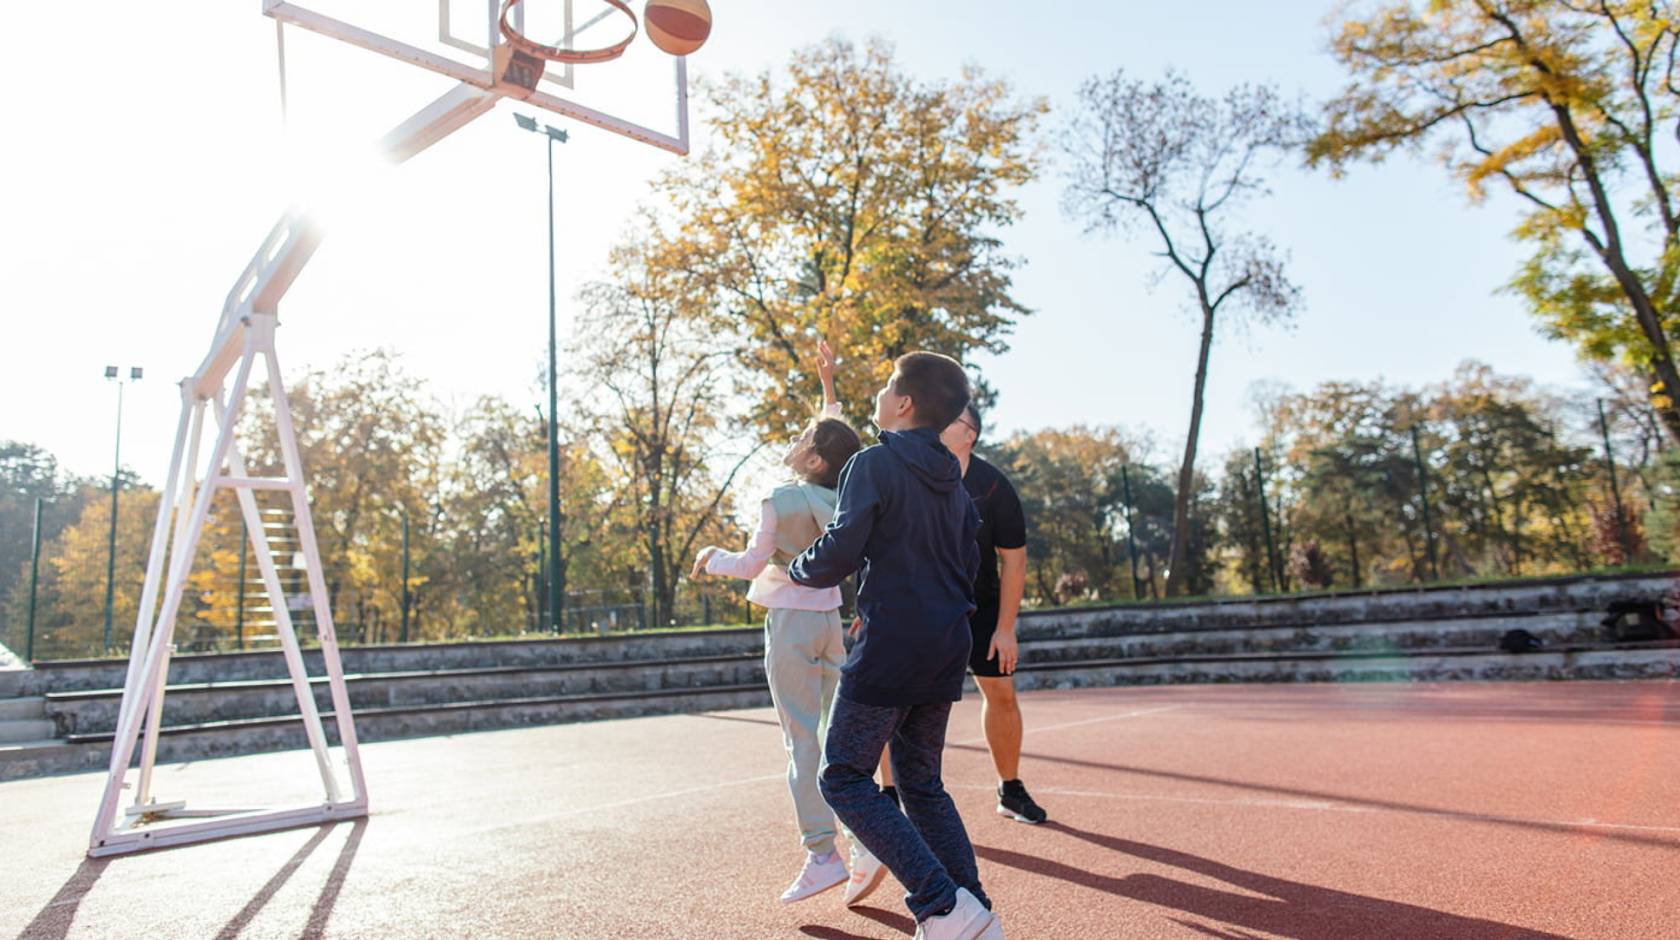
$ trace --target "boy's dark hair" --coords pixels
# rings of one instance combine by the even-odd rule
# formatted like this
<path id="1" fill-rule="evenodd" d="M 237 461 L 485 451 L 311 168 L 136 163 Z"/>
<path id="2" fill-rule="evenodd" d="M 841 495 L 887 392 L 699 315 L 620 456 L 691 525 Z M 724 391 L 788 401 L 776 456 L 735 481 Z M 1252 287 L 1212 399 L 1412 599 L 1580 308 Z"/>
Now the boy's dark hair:
<path id="1" fill-rule="evenodd" d="M 962 414 L 971 399 L 968 379 L 961 365 L 951 357 L 931 352 L 919 351 L 900 356 L 894 363 L 897 379 L 893 389 L 896 394 L 911 398 L 914 405 L 916 425 L 942 431 Z"/>
<path id="2" fill-rule="evenodd" d="M 824 417 L 812 420 L 812 448 L 817 455 L 823 459 L 824 466 L 820 474 L 806 476 L 808 482 L 831 489 L 838 489 L 839 473 L 852 456 L 862 448 L 862 442 L 856 431 L 844 421 L 836 418 Z"/>

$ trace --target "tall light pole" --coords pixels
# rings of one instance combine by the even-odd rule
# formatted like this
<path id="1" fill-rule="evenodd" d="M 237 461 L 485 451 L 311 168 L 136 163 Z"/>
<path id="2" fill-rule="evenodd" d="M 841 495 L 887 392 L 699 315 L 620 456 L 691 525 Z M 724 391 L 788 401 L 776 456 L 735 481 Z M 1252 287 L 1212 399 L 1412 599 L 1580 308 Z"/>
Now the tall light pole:
<path id="1" fill-rule="evenodd" d="M 108 543 L 107 587 L 105 598 L 103 642 L 102 652 L 111 650 L 114 594 L 114 559 L 118 512 L 118 499 L 120 487 L 120 447 L 123 391 L 124 381 L 117 366 L 106 366 L 105 379 L 116 381 L 118 390 L 117 405 L 116 438 L 113 472 L 111 482 L 111 501 Z M 128 381 L 139 381 L 143 375 L 143 369 L 139 367 L 130 367 Z"/>
<path id="2" fill-rule="evenodd" d="M 515 113 L 516 124 L 522 129 L 545 135 L 547 143 L 547 183 L 549 323 L 548 378 L 549 405 L 548 410 L 549 518 L 550 566 L 548 610 L 551 630 L 559 632 L 563 614 L 564 568 L 561 534 L 562 519 L 559 498 L 559 454 L 557 424 L 557 318 L 556 312 L 553 145 L 568 141 L 566 132 L 545 124 L 540 127 L 534 118 Z"/>

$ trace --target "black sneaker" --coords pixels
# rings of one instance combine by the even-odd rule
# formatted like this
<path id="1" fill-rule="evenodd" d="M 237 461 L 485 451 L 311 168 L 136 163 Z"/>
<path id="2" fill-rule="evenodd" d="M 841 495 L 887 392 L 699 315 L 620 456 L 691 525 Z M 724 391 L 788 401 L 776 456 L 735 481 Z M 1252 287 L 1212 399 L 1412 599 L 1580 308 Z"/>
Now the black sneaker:
<path id="1" fill-rule="evenodd" d="M 1048 818 L 1046 811 L 1033 801 L 1019 778 L 1001 783 L 998 790 L 999 798 L 997 809 L 998 814 L 1022 822 L 1036 825 L 1045 822 Z"/>

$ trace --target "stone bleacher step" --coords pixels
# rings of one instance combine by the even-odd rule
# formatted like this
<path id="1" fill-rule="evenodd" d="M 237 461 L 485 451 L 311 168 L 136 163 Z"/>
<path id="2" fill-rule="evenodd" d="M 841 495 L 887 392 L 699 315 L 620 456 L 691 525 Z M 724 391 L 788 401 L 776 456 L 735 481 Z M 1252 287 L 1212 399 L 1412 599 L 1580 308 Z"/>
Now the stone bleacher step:
<path id="1" fill-rule="evenodd" d="M 759 684 L 702 688 L 448 703 L 422 706 L 355 709 L 357 736 L 364 743 L 403 738 L 674 713 L 765 707 L 771 703 L 767 686 Z M 158 763 L 307 748 L 301 720 L 296 715 L 239 719 L 165 727 L 159 731 Z M 99 770 L 108 766 L 114 733 L 74 734 L 27 750 L 0 748 L 0 780 L 59 773 Z M 322 711 L 323 727 L 331 744 L 338 744 L 333 712 Z"/>
<path id="2" fill-rule="evenodd" d="M 713 695 L 725 696 L 761 692 L 768 698 L 768 687 L 760 683 L 727 686 L 669 689 L 653 691 L 529 697 L 478 701 L 449 702 L 408 706 L 364 708 L 354 709 L 358 739 L 366 741 L 384 739 L 376 732 L 382 720 L 397 716 L 446 715 L 505 708 L 524 709 L 543 706 L 627 703 Z M 160 749 L 162 739 L 203 733 L 288 726 L 300 723 L 299 715 L 286 715 L 231 719 L 184 725 L 166 725 L 160 729 Z M 111 732 L 66 735 L 65 742 L 72 744 L 110 743 L 115 737 Z M 331 724 L 335 713 L 324 709 L 319 714 L 336 746 L 336 728 Z"/>
<path id="3" fill-rule="evenodd" d="M 357 715 L 381 708 L 417 708 L 423 706 L 614 693 L 637 694 L 736 685 L 763 681 L 762 658 L 754 653 L 666 660 L 472 668 L 347 675 L 345 687 Z M 295 716 L 298 708 L 290 679 L 265 679 L 212 683 L 187 683 L 168 687 L 164 707 L 164 726 L 204 725 L 210 721 Z M 47 710 L 65 734 L 74 735 L 109 733 L 114 730 L 122 694 L 119 688 L 47 694 Z M 311 676 L 311 688 L 319 709 L 332 708 L 326 677 Z"/>
<path id="4" fill-rule="evenodd" d="M 1275 652 L 1359 651 L 1405 649 L 1496 648 L 1503 633 L 1519 626 L 1537 637 L 1548 647 L 1600 642 L 1605 636 L 1597 614 L 1559 613 L 1513 618 L 1454 618 L 1431 621 L 1407 620 L 1375 632 L 1358 623 L 1246 630 L 1219 629 L 1132 634 L 1020 637 L 1023 663 L 1081 659 L 1110 659 Z"/>
<path id="5" fill-rule="evenodd" d="M 762 652 L 762 629 L 703 632 L 633 634 L 604 638 L 586 637 L 549 638 L 394 646 L 346 646 L 340 652 L 345 673 L 368 675 L 451 669 L 611 665 L 642 665 L 682 658 Z M 286 680 L 287 672 L 282 654 L 276 650 L 223 653 L 178 653 L 170 661 L 170 677 L 180 683 L 220 683 L 230 681 Z M 44 662 L 33 671 L 31 692 L 107 691 L 123 685 L 127 667 L 126 658 Z M 308 648 L 302 654 L 311 675 L 324 674 L 319 648 Z"/>
<path id="6" fill-rule="evenodd" d="M 45 698 L 41 696 L 25 696 L 10 698 L 0 698 L 0 721 L 39 719 L 44 717 Z"/>
<path id="7" fill-rule="evenodd" d="M 55 723 L 44 718 L 22 719 L 0 720 L 0 744 L 14 744 L 52 738 L 57 733 Z"/>
<path id="8" fill-rule="evenodd" d="M 1108 638 L 1144 639 L 1209 634 L 1244 634 L 1260 637 L 1333 630 L 1352 630 L 1378 635 L 1397 629 L 1462 629 L 1475 625 L 1501 624 L 1500 631 L 1537 622 L 1542 623 L 1563 619 L 1586 625 L 1600 626 L 1605 613 L 1601 608 L 1571 607 L 1436 613 L 1400 613 L 1392 615 L 1361 617 L 1346 615 L 1330 617 L 1281 619 L 1245 624 L 1213 619 L 1146 617 L 1144 611 L 1122 608 L 1100 609 L 1085 618 L 1069 618 L 1066 610 L 1042 613 L 1024 610 L 1018 623 L 1018 636 L 1022 642 Z"/>
<path id="9" fill-rule="evenodd" d="M 88 756 L 93 756 L 94 752 L 104 755 L 104 760 L 108 761 L 109 747 L 90 747 L 78 748 L 58 739 L 45 739 L 0 744 L 0 781 L 60 772 L 67 768 L 65 758 L 73 756 L 80 758 L 84 753 Z"/>
<path id="10" fill-rule="evenodd" d="M 1024 689 L 1159 683 L 1244 682 L 1425 681 L 1456 679 L 1506 680 L 1680 678 L 1680 642 L 1586 644 L 1524 653 L 1510 653 L 1484 647 L 1367 651 L 1314 651 L 1101 659 L 1021 664 L 1016 671 L 1018 688 Z"/>

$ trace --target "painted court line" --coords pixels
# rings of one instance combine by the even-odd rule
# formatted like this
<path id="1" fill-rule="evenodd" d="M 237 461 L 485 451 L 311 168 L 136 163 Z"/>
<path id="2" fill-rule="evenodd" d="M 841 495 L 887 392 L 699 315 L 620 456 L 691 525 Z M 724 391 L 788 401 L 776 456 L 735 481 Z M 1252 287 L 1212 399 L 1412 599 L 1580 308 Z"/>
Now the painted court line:
<path id="1" fill-rule="evenodd" d="M 1256 808 L 1268 808 L 1356 814 L 1375 813 L 1401 815 L 1418 815 L 1470 822 L 1519 823 L 1556 828 L 1623 830 L 1680 834 L 1680 826 L 1665 826 L 1600 822 L 1595 820 L 1556 820 L 1517 818 L 1447 810 L 1417 809 L 1394 809 L 1325 801 L 1248 798 L 1220 798 L 1182 796 L 1167 794 L 1129 793 L 1048 787 L 1034 787 L 1035 792 L 1050 795 L 1138 801 L 1144 801 Z M 993 786 L 947 783 L 947 789 L 994 791 Z"/>
<path id="2" fill-rule="evenodd" d="M 1029 737 L 1052 731 L 1161 713 L 1180 709 L 1184 707 L 1181 703 L 1129 711 L 1117 714 L 1054 724 L 1043 726 L 1031 726 L 1024 729 L 1024 734 Z M 985 739 L 983 736 L 956 741 L 947 741 L 947 746 L 963 746 L 984 743 Z"/>
<path id="3" fill-rule="evenodd" d="M 563 818 L 647 803 L 667 800 L 761 782 L 786 779 L 786 773 L 760 775 L 642 796 L 558 813 L 545 818 Z M 1066 728 L 1143 716 L 1173 710 L 1183 706 L 1171 705 L 1135 710 L 1123 713 L 1029 729 L 1034 734 Z M 984 742 L 984 736 L 956 742 L 948 742 L 946 746 L 975 744 Z"/>

